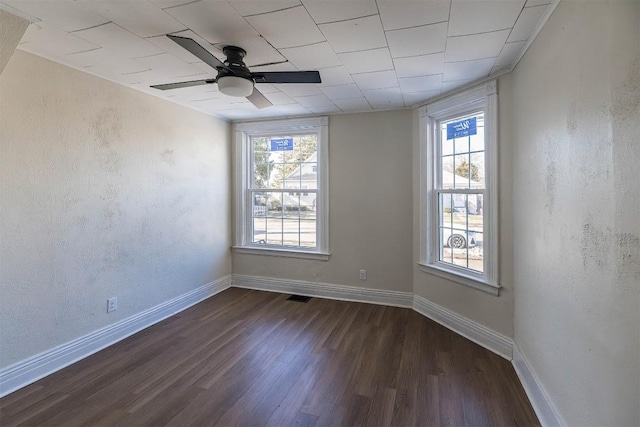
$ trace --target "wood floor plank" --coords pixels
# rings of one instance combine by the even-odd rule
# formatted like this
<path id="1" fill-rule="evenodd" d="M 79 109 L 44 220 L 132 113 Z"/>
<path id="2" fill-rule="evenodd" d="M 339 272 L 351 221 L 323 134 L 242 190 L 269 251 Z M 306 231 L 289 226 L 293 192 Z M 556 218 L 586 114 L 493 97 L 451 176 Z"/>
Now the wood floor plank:
<path id="1" fill-rule="evenodd" d="M 307 303 L 287 301 L 284 294 L 234 288 L 225 291 L 39 381 L 0 399 L 0 425 L 5 426 L 156 426 L 266 425 L 271 426 L 426 426 L 539 425 L 534 412 L 509 362 L 409 309 L 313 298 Z"/>

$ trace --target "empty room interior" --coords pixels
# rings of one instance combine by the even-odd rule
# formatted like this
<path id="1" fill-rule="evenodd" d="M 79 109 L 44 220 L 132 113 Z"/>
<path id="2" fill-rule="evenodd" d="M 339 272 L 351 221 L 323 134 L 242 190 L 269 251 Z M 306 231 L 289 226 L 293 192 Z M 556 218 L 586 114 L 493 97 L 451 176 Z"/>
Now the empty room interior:
<path id="1" fill-rule="evenodd" d="M 638 0 L 0 0 L 0 425 L 263 425 L 428 426 L 451 425 L 640 426 L 640 7 Z"/>

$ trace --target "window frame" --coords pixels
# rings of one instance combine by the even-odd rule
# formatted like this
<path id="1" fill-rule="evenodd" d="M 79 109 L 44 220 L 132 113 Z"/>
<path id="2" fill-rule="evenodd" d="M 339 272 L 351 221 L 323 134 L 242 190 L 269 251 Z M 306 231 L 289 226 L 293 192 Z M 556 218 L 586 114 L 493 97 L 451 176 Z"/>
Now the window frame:
<path id="1" fill-rule="evenodd" d="M 329 250 L 329 202 L 328 163 L 328 116 L 307 118 L 236 123 L 235 128 L 235 233 L 233 250 L 238 253 L 244 253 L 321 260 L 328 260 L 330 255 Z M 303 134 L 306 133 L 317 133 L 317 181 L 316 214 L 316 248 L 286 246 L 282 247 L 259 245 L 251 242 L 251 211 L 252 203 L 250 199 L 252 178 L 251 137 L 256 136 L 292 134 Z"/>
<path id="2" fill-rule="evenodd" d="M 481 85 L 446 97 L 419 108 L 420 138 L 420 251 L 418 264 L 423 272 L 441 277 L 498 296 L 500 287 L 498 273 L 498 154 L 498 115 L 497 82 L 493 80 Z M 436 188 L 437 174 L 441 171 L 439 145 L 439 122 L 458 116 L 475 112 L 480 110 L 484 111 L 485 135 L 485 187 L 483 199 L 483 272 L 479 273 L 440 261 L 438 196 L 442 189 Z"/>

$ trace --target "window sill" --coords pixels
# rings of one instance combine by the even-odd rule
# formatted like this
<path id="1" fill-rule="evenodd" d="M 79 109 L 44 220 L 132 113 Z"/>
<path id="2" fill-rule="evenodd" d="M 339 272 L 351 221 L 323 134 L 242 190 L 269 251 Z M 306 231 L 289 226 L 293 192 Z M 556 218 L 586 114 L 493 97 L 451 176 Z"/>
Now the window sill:
<path id="1" fill-rule="evenodd" d="M 235 253 L 268 256 L 269 256 L 304 259 L 325 261 L 329 261 L 330 253 L 310 251 L 269 248 L 262 248 L 239 246 L 233 246 L 232 248 Z"/>
<path id="2" fill-rule="evenodd" d="M 493 285 L 470 276 L 466 276 L 459 273 L 454 273 L 448 270 L 439 267 L 435 265 L 418 262 L 417 264 L 419 265 L 422 272 L 440 277 L 454 282 L 460 284 L 488 293 L 495 296 L 499 295 L 500 286 Z"/>

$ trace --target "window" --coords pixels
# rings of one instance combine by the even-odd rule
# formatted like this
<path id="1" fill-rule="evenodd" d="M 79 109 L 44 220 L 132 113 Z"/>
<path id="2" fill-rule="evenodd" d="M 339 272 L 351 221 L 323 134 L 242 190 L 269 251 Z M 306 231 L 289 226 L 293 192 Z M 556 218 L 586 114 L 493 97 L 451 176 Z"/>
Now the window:
<path id="1" fill-rule="evenodd" d="M 436 275 L 498 295 L 497 204 L 497 90 L 495 80 L 479 87 L 439 100 L 420 109 L 421 131 L 420 151 L 421 155 L 421 250 L 419 263 L 425 272 Z"/>
<path id="2" fill-rule="evenodd" d="M 328 259 L 328 131 L 328 117 L 314 118 L 236 124 L 236 224 L 235 251 L 319 259 Z"/>

